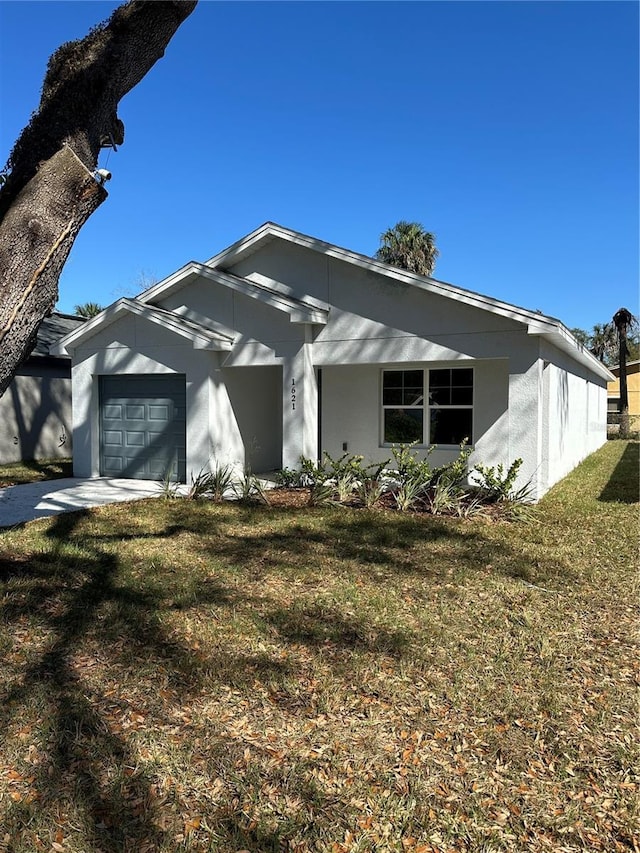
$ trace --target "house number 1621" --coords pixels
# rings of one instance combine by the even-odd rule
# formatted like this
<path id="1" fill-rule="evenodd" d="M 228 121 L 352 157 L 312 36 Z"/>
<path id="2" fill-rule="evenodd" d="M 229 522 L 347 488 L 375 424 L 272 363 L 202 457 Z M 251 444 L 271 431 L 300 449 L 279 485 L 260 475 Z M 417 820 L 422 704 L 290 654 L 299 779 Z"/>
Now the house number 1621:
<path id="1" fill-rule="evenodd" d="M 291 400 L 292 410 L 295 410 L 296 392 L 295 378 L 292 378 L 291 387 Z"/>

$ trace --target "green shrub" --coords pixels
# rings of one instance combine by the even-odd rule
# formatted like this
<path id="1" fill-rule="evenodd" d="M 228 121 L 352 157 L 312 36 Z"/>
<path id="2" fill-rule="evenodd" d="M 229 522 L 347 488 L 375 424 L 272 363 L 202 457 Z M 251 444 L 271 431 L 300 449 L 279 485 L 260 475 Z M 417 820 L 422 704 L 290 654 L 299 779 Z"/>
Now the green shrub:
<path id="1" fill-rule="evenodd" d="M 249 468 L 245 468 L 243 474 L 238 481 L 233 483 L 233 491 L 239 503 L 268 503 L 265 494 L 259 478 L 252 473 Z"/>
<path id="2" fill-rule="evenodd" d="M 525 502 L 531 494 L 531 487 L 529 482 L 514 492 L 514 485 L 523 462 L 522 458 L 516 458 L 506 472 L 502 463 L 495 466 L 484 466 L 480 464 L 476 464 L 473 469 L 474 481 L 485 503 L 495 503 L 505 501 Z"/>
<path id="3" fill-rule="evenodd" d="M 379 502 L 388 487 L 379 475 L 375 477 L 367 477 L 357 483 L 355 491 L 362 504 L 368 509 L 374 508 Z"/>
<path id="4" fill-rule="evenodd" d="M 300 470 L 287 468 L 283 468 L 276 473 L 275 477 L 276 485 L 282 488 L 298 488 L 302 487 L 302 481 L 301 483 L 302 473 Z"/>

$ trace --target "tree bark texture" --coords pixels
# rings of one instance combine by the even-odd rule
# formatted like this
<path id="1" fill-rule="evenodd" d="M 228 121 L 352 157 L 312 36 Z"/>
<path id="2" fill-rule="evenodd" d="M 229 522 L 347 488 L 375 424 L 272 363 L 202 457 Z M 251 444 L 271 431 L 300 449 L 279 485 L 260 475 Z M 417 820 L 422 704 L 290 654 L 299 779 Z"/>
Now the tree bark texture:
<path id="1" fill-rule="evenodd" d="M 4 393 L 21 362 L 28 356 L 34 346 L 39 325 L 52 310 L 57 299 L 59 276 L 80 228 L 107 196 L 105 189 L 93 177 L 101 147 L 123 143 L 124 128 L 116 113 L 120 99 L 131 90 L 161 57 L 174 33 L 195 7 L 198 0 L 134 0 L 116 9 L 108 21 L 90 32 L 84 39 L 61 46 L 50 58 L 38 110 L 20 136 L 8 160 L 5 181 L 0 190 L 0 396 Z"/>
<path id="2" fill-rule="evenodd" d="M 627 357 L 627 329 L 625 324 L 621 324 L 618 329 L 619 341 L 619 391 L 620 395 L 619 402 L 620 421 L 619 434 L 621 438 L 627 439 L 630 433 L 629 412 L 628 391 L 626 357 Z"/>

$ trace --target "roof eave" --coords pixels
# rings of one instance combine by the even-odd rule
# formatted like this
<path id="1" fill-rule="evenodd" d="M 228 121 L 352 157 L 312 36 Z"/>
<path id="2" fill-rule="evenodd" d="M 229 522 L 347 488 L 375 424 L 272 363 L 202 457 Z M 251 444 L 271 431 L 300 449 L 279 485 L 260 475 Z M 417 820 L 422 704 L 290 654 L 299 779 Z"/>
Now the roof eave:
<path id="1" fill-rule="evenodd" d="M 55 347 L 55 354 L 72 354 L 73 350 L 115 321 L 125 313 L 130 313 L 143 318 L 172 332 L 192 342 L 193 348 L 216 351 L 230 351 L 233 345 L 233 339 L 204 329 L 195 329 L 193 321 L 186 321 L 178 315 L 173 315 L 132 299 L 122 298 L 86 323 L 79 329 L 62 338 Z"/>
<path id="2" fill-rule="evenodd" d="M 528 334 L 537 335 L 547 339 L 556 347 L 569 355 L 581 364 L 606 381 L 611 381 L 614 377 L 610 370 L 589 351 L 577 342 L 566 328 L 559 321 L 554 328 L 552 324 L 545 324 L 547 328 L 532 326 L 527 330 Z"/>

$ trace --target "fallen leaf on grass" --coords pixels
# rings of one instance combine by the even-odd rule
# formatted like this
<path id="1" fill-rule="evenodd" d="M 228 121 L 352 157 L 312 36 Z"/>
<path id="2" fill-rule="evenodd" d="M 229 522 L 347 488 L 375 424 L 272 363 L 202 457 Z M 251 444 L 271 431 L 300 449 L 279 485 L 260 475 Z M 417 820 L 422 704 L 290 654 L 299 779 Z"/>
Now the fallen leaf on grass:
<path id="1" fill-rule="evenodd" d="M 184 834 L 189 835 L 193 831 L 199 829 L 201 824 L 201 817 L 196 817 L 194 818 L 186 819 L 184 822 Z"/>

